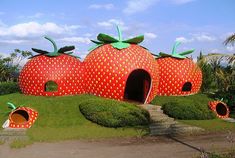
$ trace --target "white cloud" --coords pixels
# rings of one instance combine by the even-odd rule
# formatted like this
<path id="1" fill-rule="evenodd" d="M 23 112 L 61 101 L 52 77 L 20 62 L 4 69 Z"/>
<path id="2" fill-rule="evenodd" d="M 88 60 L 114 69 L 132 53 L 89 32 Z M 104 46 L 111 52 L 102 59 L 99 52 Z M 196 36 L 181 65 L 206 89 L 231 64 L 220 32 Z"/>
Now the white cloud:
<path id="1" fill-rule="evenodd" d="M 149 39 L 153 39 L 157 38 L 157 35 L 153 33 L 149 32 L 145 33 L 144 32 L 144 36 Z"/>
<path id="2" fill-rule="evenodd" d="M 201 33 L 197 34 L 192 34 L 194 39 L 201 42 L 209 42 L 217 40 L 216 39 L 216 38 L 207 34 Z"/>
<path id="3" fill-rule="evenodd" d="M 67 38 L 58 39 L 63 42 L 76 43 L 82 43 L 87 44 L 91 43 L 90 39 L 86 37 L 65 37 Z"/>
<path id="4" fill-rule="evenodd" d="M 216 40 L 216 37 L 209 35 L 206 33 L 200 33 L 196 34 L 191 34 L 192 37 L 191 38 L 187 38 L 182 36 L 176 38 L 175 41 L 178 41 L 184 43 L 190 43 L 195 41 L 200 42 L 211 42 Z"/>
<path id="5" fill-rule="evenodd" d="M 64 25 L 66 26 L 60 26 L 54 23 L 50 22 L 49 22 L 42 24 L 35 22 L 30 22 L 26 23 L 22 23 L 7 27 L 6 26 L 0 27 L 0 36 L 5 36 L 22 37 L 41 36 L 47 34 L 62 34 L 65 32 L 70 32 L 75 29 L 80 28 L 76 25 L 72 25 L 70 26 Z"/>
<path id="6" fill-rule="evenodd" d="M 19 44 L 28 42 L 28 40 L 0 40 L 0 43 L 11 44 Z"/>
<path id="7" fill-rule="evenodd" d="M 87 37 L 92 37 L 94 35 L 90 33 L 85 33 L 84 36 Z"/>
<path id="8" fill-rule="evenodd" d="M 230 52 L 235 52 L 235 46 L 227 46 L 226 49 Z"/>
<path id="9" fill-rule="evenodd" d="M 120 26 L 122 30 L 127 30 L 128 29 L 125 25 L 123 21 L 115 19 L 111 19 L 107 21 L 98 22 L 97 25 L 103 27 L 107 29 L 115 27 L 116 25 Z"/>
<path id="10" fill-rule="evenodd" d="M 127 6 L 128 7 L 124 8 L 123 12 L 127 14 L 133 14 L 139 12 L 145 11 L 146 10 L 150 7 L 154 5 L 157 1 L 160 1 L 158 0 L 137 0 L 139 1 L 133 0 L 128 0 L 127 5 Z"/>
<path id="11" fill-rule="evenodd" d="M 193 39 L 188 39 L 182 36 L 181 37 L 177 37 L 175 41 L 181 42 L 184 43 L 189 43 L 193 41 Z"/>
<path id="12" fill-rule="evenodd" d="M 189 3 L 194 1 L 196 0 L 171 0 L 172 2 L 172 3 L 180 5 L 183 4 Z"/>
<path id="13" fill-rule="evenodd" d="M 0 19 L 0 28 L 6 26 L 6 24 L 4 24 Z"/>
<path id="14" fill-rule="evenodd" d="M 215 48 L 216 49 L 213 49 L 209 52 L 212 53 L 216 53 L 220 52 L 219 49 Z"/>
<path id="15" fill-rule="evenodd" d="M 110 10 L 114 8 L 114 5 L 110 3 L 108 4 L 93 4 L 89 6 L 89 9 L 103 9 Z"/>

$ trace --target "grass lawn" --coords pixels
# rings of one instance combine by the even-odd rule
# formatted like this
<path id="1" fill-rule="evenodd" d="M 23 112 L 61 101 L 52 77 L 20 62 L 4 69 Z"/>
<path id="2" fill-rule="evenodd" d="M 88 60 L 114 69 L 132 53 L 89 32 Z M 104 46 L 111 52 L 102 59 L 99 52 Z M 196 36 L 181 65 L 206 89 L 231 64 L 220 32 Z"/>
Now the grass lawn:
<path id="1" fill-rule="evenodd" d="M 27 135 L 30 137 L 30 141 L 35 142 L 40 142 L 47 141 L 47 142 L 64 140 L 75 139 L 95 139 L 102 138 L 125 137 L 140 136 L 145 135 L 149 133 L 148 127 L 144 126 L 136 127 L 114 128 L 108 128 L 98 125 L 87 120 L 81 113 L 79 109 L 78 104 L 80 101 L 89 99 L 95 96 L 87 95 L 70 96 L 54 97 L 50 97 L 28 96 L 17 93 L 6 95 L 0 96 L 0 123 L 1 125 L 7 118 L 7 116 L 1 113 L 2 112 L 6 112 L 8 109 L 6 103 L 11 102 L 18 106 L 27 106 L 33 108 L 39 112 L 39 116 L 34 125 L 27 131 Z"/>
<path id="2" fill-rule="evenodd" d="M 200 127 L 205 129 L 210 132 L 227 132 L 228 130 L 235 131 L 235 123 L 232 123 L 226 122 L 220 119 L 214 119 L 210 120 L 179 120 L 180 122 L 191 125 Z M 168 102 L 176 101 L 180 103 L 197 104 L 202 104 L 206 106 L 208 106 L 208 101 L 213 100 L 205 94 L 195 94 L 197 95 L 185 96 L 157 96 L 152 102 L 152 104 L 160 105 L 160 106 Z M 234 113 L 232 116 L 234 117 Z"/>
<path id="3" fill-rule="evenodd" d="M 212 120 L 179 120 L 179 122 L 180 122 L 191 125 L 200 127 L 210 132 L 222 132 L 235 131 L 235 123 L 224 122 L 226 121 L 219 119 L 214 119 Z"/>

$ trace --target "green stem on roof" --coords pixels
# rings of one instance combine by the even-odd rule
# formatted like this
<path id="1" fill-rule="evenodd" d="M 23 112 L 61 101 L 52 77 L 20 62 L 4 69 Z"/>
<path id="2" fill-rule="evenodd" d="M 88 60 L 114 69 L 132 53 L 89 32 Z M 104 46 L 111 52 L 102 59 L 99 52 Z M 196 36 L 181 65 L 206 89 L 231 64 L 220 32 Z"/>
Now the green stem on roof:
<path id="1" fill-rule="evenodd" d="M 122 33 L 120 28 L 119 27 L 118 25 L 117 27 L 118 35 L 119 41 L 122 41 Z"/>
<path id="2" fill-rule="evenodd" d="M 51 37 L 45 36 L 44 38 L 48 40 L 52 43 L 54 48 L 54 52 L 51 53 L 53 54 L 57 54 L 58 53 L 58 49 L 56 44 L 55 41 L 50 38 Z"/>
<path id="3" fill-rule="evenodd" d="M 174 45 L 172 50 L 172 54 L 178 54 L 176 53 L 176 49 L 181 43 L 179 41 L 176 41 Z"/>

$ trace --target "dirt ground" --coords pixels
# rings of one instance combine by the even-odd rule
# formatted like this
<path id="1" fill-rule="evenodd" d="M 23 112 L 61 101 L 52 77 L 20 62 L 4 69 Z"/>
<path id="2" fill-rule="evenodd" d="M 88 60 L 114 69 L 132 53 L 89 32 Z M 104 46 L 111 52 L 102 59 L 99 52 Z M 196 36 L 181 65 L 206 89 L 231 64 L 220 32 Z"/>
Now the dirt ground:
<path id="1" fill-rule="evenodd" d="M 228 142 L 226 134 L 211 134 L 209 135 L 205 135 L 189 137 L 155 137 L 133 138 L 129 138 L 98 140 L 84 140 L 68 141 L 53 143 L 34 143 L 34 144 L 21 149 L 10 149 L 9 144 L 0 145 L 0 158 L 15 158 L 13 157 L 22 158 L 93 158 L 91 157 L 100 158 L 189 158 L 194 157 L 200 154 L 199 149 L 203 149 L 208 152 L 215 151 L 224 151 L 230 148 L 233 144 Z M 235 132 L 232 136 L 235 137 Z"/>

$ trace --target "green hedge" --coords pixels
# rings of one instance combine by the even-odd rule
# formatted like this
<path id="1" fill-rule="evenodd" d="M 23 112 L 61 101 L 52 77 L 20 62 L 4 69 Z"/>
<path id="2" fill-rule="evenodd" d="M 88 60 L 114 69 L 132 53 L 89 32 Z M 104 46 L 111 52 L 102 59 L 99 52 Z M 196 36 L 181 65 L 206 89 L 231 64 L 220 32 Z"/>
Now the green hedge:
<path id="1" fill-rule="evenodd" d="M 165 113 L 171 117 L 178 119 L 187 120 L 200 120 L 213 119 L 215 118 L 215 114 L 210 110 L 209 110 L 207 105 L 195 103 L 195 104 L 182 103 L 176 102 L 169 102 L 164 104 L 163 104 L 162 108 L 164 112 Z"/>
<path id="2" fill-rule="evenodd" d="M 8 94 L 12 93 L 19 92 L 19 88 L 18 83 L 14 82 L 3 82 L 1 83 L 0 84 L 0 95 Z"/>
<path id="3" fill-rule="evenodd" d="M 124 102 L 112 100 L 110 99 L 105 99 L 97 97 L 83 101 L 79 103 L 79 108 L 82 114 L 89 120 L 103 126 L 110 127 L 119 127 L 132 126 L 147 125 L 149 122 L 150 118 L 149 113 L 145 110 L 136 106 L 136 105 Z"/>

